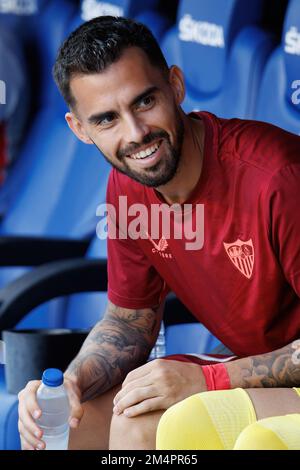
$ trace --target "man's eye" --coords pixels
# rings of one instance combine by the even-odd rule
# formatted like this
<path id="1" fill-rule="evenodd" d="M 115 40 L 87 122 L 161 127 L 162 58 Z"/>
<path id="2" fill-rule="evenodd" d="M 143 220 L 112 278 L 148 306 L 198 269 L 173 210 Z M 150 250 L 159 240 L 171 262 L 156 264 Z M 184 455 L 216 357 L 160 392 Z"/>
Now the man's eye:
<path id="1" fill-rule="evenodd" d="M 148 96 L 144 98 L 139 102 L 139 107 L 141 108 L 150 107 L 154 102 L 154 97 L 152 96 Z"/>
<path id="2" fill-rule="evenodd" d="M 110 125 L 113 121 L 114 120 L 114 116 L 112 115 L 107 115 L 107 116 L 101 119 L 96 123 L 98 127 L 99 126 L 106 126 Z"/>

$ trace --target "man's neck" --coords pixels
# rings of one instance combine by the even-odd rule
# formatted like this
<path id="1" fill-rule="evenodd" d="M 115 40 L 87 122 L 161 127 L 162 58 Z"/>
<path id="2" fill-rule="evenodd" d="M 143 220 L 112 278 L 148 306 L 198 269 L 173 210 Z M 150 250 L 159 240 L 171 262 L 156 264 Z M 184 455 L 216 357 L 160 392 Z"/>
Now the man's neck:
<path id="1" fill-rule="evenodd" d="M 169 205 L 176 203 L 183 204 L 190 197 L 198 182 L 201 174 L 203 159 L 204 137 L 204 127 L 202 119 L 196 119 L 186 115 L 184 117 L 184 129 L 185 133 L 183 142 L 181 158 L 177 172 L 173 179 L 165 185 L 155 188 L 162 196 Z"/>

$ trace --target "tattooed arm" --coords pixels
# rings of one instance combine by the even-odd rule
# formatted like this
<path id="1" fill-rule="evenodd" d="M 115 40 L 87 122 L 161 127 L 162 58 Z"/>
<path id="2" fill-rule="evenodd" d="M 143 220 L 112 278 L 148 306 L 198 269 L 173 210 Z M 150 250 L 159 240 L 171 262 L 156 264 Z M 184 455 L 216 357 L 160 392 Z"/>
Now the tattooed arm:
<path id="1" fill-rule="evenodd" d="M 82 401 L 93 399 L 122 381 L 128 372 L 144 363 L 154 345 L 158 334 L 163 312 L 163 305 L 150 308 L 135 310 L 118 307 L 109 301 L 104 317 L 90 332 L 77 356 L 69 366 L 65 374 L 66 377 L 75 378 L 82 394 Z"/>
<path id="2" fill-rule="evenodd" d="M 232 389 L 237 387 L 246 388 L 271 387 L 291 387 L 300 385 L 300 340 L 298 340 L 282 348 L 269 353 L 249 357 L 240 359 L 227 363 L 226 367 L 229 375 Z"/>

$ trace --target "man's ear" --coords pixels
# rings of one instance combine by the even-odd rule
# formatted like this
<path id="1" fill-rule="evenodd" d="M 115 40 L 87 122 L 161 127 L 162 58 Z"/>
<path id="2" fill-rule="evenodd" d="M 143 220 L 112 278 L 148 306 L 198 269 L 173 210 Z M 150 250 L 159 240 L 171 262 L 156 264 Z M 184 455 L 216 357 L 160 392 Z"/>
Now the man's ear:
<path id="1" fill-rule="evenodd" d="M 69 127 L 72 131 L 77 137 L 78 139 L 87 144 L 93 144 L 92 140 L 89 137 L 86 133 L 83 127 L 81 122 L 73 112 L 68 112 L 65 114 L 65 118 L 67 122 Z"/>
<path id="2" fill-rule="evenodd" d="M 182 70 L 178 67 L 178 66 L 174 65 L 170 67 L 169 74 L 169 82 L 173 90 L 174 95 L 177 105 L 181 105 L 185 97 L 185 89 L 184 78 Z"/>

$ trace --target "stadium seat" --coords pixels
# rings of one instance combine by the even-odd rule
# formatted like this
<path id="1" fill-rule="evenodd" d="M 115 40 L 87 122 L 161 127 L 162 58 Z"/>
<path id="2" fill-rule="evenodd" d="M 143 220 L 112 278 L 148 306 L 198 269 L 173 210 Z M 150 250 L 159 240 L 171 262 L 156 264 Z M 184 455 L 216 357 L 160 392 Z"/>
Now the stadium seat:
<path id="1" fill-rule="evenodd" d="M 297 0 L 290 0 L 285 17 L 281 44 L 276 48 L 269 59 L 265 69 L 260 88 L 257 111 L 255 117 L 256 119 L 274 124 L 286 130 L 300 135 L 300 2 Z"/>
<path id="2" fill-rule="evenodd" d="M 58 48 L 65 36 L 67 26 L 76 12 L 76 3 L 72 0 L 27 0 L 23 2 L 14 2 L 0 1 L 0 27 L 3 25 L 12 31 L 23 43 L 31 74 L 32 88 L 32 97 L 35 107 L 46 105 L 51 105 L 53 96 L 58 93 L 52 78 L 51 70 L 57 53 Z"/>
<path id="3" fill-rule="evenodd" d="M 97 205 L 105 200 L 106 185 L 110 167 L 106 161 L 96 148 L 92 146 L 88 147 L 73 137 L 62 117 L 52 120 L 51 131 L 47 127 L 40 128 L 42 148 L 39 159 L 33 167 L 30 174 L 19 192 L 19 196 L 15 201 L 0 226 L 0 234 L 2 238 L 17 237 L 40 237 L 45 239 L 88 240 L 94 235 L 97 221 L 96 216 Z M 47 316 L 43 306 L 43 313 L 37 312 L 24 324 L 18 326 L 23 327 L 37 326 L 51 327 L 58 326 L 59 316 L 57 308 L 53 311 L 49 310 Z M 25 268 L 1 267 L 0 272 L 0 285 L 3 286 L 23 273 Z M 35 239 L 31 243 L 33 253 L 35 249 Z"/>
<path id="4" fill-rule="evenodd" d="M 28 123 L 24 145 L 3 187 L 0 191 L 0 216 L 3 216 L 14 199 L 18 197 L 19 189 L 31 171 L 31 166 L 39 155 L 45 142 L 41 142 L 42 135 L 41 128 L 46 128 L 53 120 L 56 112 L 55 107 L 61 99 L 52 78 L 51 71 L 58 48 L 65 36 L 67 27 L 75 11 L 75 3 L 71 0 L 54 0 L 50 2 L 46 0 L 29 0 L 25 2 L 14 2 L 0 1 L 0 26 L 7 28 L 22 43 L 27 61 L 31 85 L 30 90 L 26 90 L 29 96 L 24 96 L 24 100 L 30 99 L 30 112 L 32 116 L 30 124 Z M 63 105 L 59 104 L 61 110 Z"/>
<path id="5" fill-rule="evenodd" d="M 27 93 L 27 89 L 29 85 L 28 74 L 21 44 L 17 37 L 8 29 L 3 25 L 0 29 L 0 78 L 3 90 L 0 94 L 0 125 L 2 122 L 3 136 L 3 145 L 0 149 L 0 185 L 3 186 L 7 172 L 17 157 L 20 150 L 25 131 L 29 113 L 29 97 Z"/>
<path id="6" fill-rule="evenodd" d="M 83 21 L 86 21 L 95 17 L 104 15 L 119 16 L 123 16 L 135 19 L 144 23 L 150 28 L 157 39 L 160 39 L 165 32 L 171 25 L 172 21 L 171 20 L 172 16 L 169 11 L 168 14 L 164 14 L 160 0 L 144 0 L 143 2 L 132 0 L 111 0 L 104 2 L 96 0 L 81 0 L 81 16 Z"/>
<path id="7" fill-rule="evenodd" d="M 20 449 L 20 442 L 17 425 L 18 415 L 18 401 L 16 395 L 10 394 L 7 393 L 5 383 L 4 366 L 0 364 L 0 395 L 1 399 L 0 408 L 0 450 L 16 450 Z"/>
<path id="8" fill-rule="evenodd" d="M 245 9 L 245 0 L 179 0 L 176 26 L 168 31 L 162 42 L 162 47 L 169 65 L 177 64 L 181 67 L 185 75 L 186 87 L 186 97 L 183 105 L 184 111 L 201 110 L 206 110 L 225 118 L 230 117 L 253 118 L 260 80 L 265 63 L 273 47 L 272 36 L 262 29 L 260 25 L 263 11 L 264 1 L 256 0 L 249 3 Z"/>

